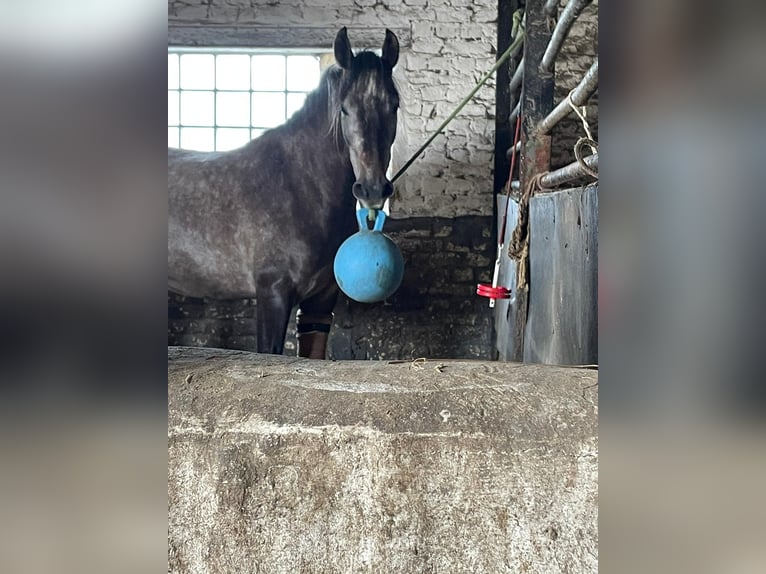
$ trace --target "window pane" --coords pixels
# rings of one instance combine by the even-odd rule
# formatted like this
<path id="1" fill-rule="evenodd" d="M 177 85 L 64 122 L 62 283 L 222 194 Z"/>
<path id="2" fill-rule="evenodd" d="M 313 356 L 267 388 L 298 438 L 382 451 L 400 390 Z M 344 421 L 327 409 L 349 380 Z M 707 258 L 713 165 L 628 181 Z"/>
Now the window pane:
<path id="1" fill-rule="evenodd" d="M 306 97 L 306 93 L 287 93 L 286 112 L 287 118 L 291 117 L 295 111 L 299 110 L 303 105 L 305 101 Z"/>
<path id="2" fill-rule="evenodd" d="M 219 128 L 216 132 L 216 149 L 219 151 L 225 151 L 238 148 L 247 143 L 250 139 L 250 128 Z"/>
<path id="3" fill-rule="evenodd" d="M 252 94 L 252 125 L 256 127 L 275 127 L 285 122 L 285 97 L 284 93 L 267 93 L 257 92 Z"/>
<path id="4" fill-rule="evenodd" d="M 210 54 L 184 54 L 180 56 L 180 85 L 181 89 L 214 89 L 214 56 Z"/>
<path id="5" fill-rule="evenodd" d="M 263 134 L 266 130 L 264 129 L 252 129 L 251 132 L 251 139 L 254 139 L 258 137 Z"/>
<path id="6" fill-rule="evenodd" d="M 175 127 L 168 127 L 168 147 L 179 148 L 179 128 Z"/>
<path id="7" fill-rule="evenodd" d="M 214 96 L 213 92 L 181 92 L 181 125 L 212 126 L 214 117 Z"/>
<path id="8" fill-rule="evenodd" d="M 296 55 L 287 57 L 287 89 L 293 91 L 310 91 L 317 87 L 320 75 L 319 62 L 317 58 L 313 56 L 306 56 Z"/>
<path id="9" fill-rule="evenodd" d="M 168 125 L 179 125 L 179 91 L 168 91 Z"/>
<path id="10" fill-rule="evenodd" d="M 250 90 L 250 57 L 246 55 L 219 55 L 216 59 L 216 88 L 220 90 Z"/>
<path id="11" fill-rule="evenodd" d="M 185 149 L 201 151 L 214 151 L 214 128 L 181 128 L 181 147 Z"/>
<path id="12" fill-rule="evenodd" d="M 285 57 L 280 55 L 259 55 L 252 57 L 252 89 L 264 91 L 279 91 L 285 89 Z"/>
<path id="13" fill-rule="evenodd" d="M 178 54 L 168 54 L 168 89 L 179 89 L 179 69 Z"/>
<path id="14" fill-rule="evenodd" d="M 250 125 L 250 96 L 248 92 L 218 92 L 216 98 L 216 125 L 225 126 L 240 126 L 245 127 Z"/>

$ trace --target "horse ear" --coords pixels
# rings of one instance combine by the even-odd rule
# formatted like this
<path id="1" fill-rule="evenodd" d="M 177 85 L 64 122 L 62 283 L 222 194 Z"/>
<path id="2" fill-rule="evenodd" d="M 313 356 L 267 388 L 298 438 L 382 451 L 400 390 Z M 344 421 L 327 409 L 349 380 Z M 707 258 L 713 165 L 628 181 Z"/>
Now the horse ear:
<path id="1" fill-rule="evenodd" d="M 346 27 L 343 27 L 337 34 L 334 43 L 334 52 L 335 60 L 341 68 L 348 69 L 350 68 L 353 55 L 350 44 L 348 39 Z"/>
<path id="2" fill-rule="evenodd" d="M 396 35 L 387 28 L 384 43 L 382 49 L 382 60 L 388 64 L 392 69 L 398 61 L 399 53 L 399 42 Z"/>

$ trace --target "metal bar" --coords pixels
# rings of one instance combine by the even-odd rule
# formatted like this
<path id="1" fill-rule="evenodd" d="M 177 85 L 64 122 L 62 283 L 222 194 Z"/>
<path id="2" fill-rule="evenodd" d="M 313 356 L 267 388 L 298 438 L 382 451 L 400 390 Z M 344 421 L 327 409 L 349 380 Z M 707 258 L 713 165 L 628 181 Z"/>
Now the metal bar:
<path id="1" fill-rule="evenodd" d="M 509 92 L 512 94 L 514 94 L 521 84 L 523 80 L 524 59 L 523 56 L 515 70 L 513 75 L 510 81 Z"/>
<path id="2" fill-rule="evenodd" d="M 545 174 L 541 179 L 541 185 L 548 187 L 555 187 L 562 184 L 579 178 L 585 176 L 590 176 L 582 168 L 577 161 L 552 172 Z M 587 166 L 595 170 L 598 170 L 598 154 L 597 153 L 583 159 Z M 520 182 L 517 180 L 512 180 L 511 185 L 512 190 L 520 190 Z"/>
<path id="3" fill-rule="evenodd" d="M 581 81 L 572 93 L 572 100 L 575 105 L 579 106 L 584 105 L 590 96 L 594 93 L 598 86 L 598 59 L 596 59 Z M 537 129 L 540 134 L 546 134 L 558 123 L 572 112 L 572 109 L 565 97 L 556 107 L 553 111 L 540 122 Z M 511 112 L 510 121 L 514 120 L 519 111 L 518 106 Z M 509 148 L 506 153 L 506 157 L 510 157 L 512 148 Z M 516 143 L 516 151 L 520 150 L 520 143 Z"/>
<path id="4" fill-rule="evenodd" d="M 578 85 L 572 92 L 572 102 L 577 106 L 582 106 L 595 91 L 598 86 L 598 57 L 586 73 Z M 571 113 L 572 109 L 565 97 L 549 115 L 544 118 L 540 123 L 537 130 L 542 134 L 548 133 L 556 124 Z"/>
<path id="5" fill-rule="evenodd" d="M 571 27 L 581 12 L 593 0 L 570 0 L 562 11 L 540 64 L 540 70 L 543 72 L 551 72 L 556 58 L 568 34 Z"/>
<path id="6" fill-rule="evenodd" d="M 547 0 L 544 9 L 545 14 L 549 16 L 555 16 L 560 0 Z"/>
<path id="7" fill-rule="evenodd" d="M 575 161 L 569 165 L 545 174 L 540 180 L 541 186 L 547 188 L 553 188 L 574 180 L 584 176 L 592 177 L 582 168 L 579 162 Z M 584 158 L 584 163 L 593 170 L 598 170 L 598 152 Z"/>
<path id="8" fill-rule="evenodd" d="M 511 113 L 509 117 L 509 119 L 512 123 L 515 121 L 520 111 L 520 108 L 521 102 L 519 101 L 514 108 Z M 516 148 L 518 151 L 521 142 L 517 142 L 516 144 Z M 508 152 L 506 155 L 509 156 Z"/>

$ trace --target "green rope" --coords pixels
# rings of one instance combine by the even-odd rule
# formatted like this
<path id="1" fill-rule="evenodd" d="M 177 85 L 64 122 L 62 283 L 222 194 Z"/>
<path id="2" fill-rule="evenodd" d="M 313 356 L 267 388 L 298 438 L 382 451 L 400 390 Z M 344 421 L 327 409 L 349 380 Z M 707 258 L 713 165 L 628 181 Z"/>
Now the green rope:
<path id="1" fill-rule="evenodd" d="M 396 181 L 428 146 L 456 116 L 486 82 L 496 71 L 510 56 L 513 51 L 520 45 L 524 37 L 524 32 L 522 28 L 518 33 L 513 42 L 497 61 L 490 71 L 484 76 L 474 88 L 460 103 L 457 107 L 444 121 L 422 146 L 418 149 L 392 179 L 392 183 Z"/>

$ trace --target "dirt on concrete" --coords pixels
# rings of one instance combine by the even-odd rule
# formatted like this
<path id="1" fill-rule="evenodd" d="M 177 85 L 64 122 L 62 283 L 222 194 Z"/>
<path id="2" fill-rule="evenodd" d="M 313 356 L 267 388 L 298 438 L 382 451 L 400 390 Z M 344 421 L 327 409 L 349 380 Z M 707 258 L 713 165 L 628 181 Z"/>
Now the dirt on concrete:
<path id="1" fill-rule="evenodd" d="M 338 573 L 343 572 L 597 572 L 597 374 L 596 370 L 480 361 L 321 361 L 211 349 L 169 348 L 169 571 L 178 572 Z"/>

